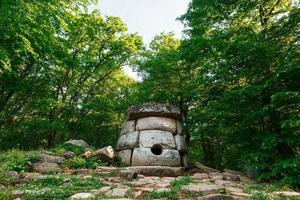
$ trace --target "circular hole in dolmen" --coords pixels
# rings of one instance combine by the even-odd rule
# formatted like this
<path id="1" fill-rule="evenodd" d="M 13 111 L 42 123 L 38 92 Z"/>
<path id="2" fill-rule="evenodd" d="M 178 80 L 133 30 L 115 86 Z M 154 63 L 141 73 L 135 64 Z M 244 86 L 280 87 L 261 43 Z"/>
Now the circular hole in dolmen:
<path id="1" fill-rule="evenodd" d="M 162 153 L 162 149 L 161 145 L 157 144 L 153 145 L 151 148 L 151 152 L 155 155 L 161 155 Z"/>

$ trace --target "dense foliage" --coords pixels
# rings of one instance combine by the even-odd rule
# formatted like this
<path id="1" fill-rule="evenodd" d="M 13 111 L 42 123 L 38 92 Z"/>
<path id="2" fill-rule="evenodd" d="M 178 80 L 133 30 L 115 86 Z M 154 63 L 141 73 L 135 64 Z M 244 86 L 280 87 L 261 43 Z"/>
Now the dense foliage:
<path id="1" fill-rule="evenodd" d="M 125 26 L 119 18 L 111 17 L 103 18 L 100 11 L 87 11 L 92 0 L 57 0 L 47 1 L 1 0 L 0 5 L 0 149 L 16 147 L 27 148 L 45 146 L 51 147 L 70 138 L 82 138 L 92 145 L 99 146 L 114 144 L 126 109 L 131 105 L 150 101 L 174 104 L 181 108 L 185 135 L 189 145 L 189 154 L 191 159 L 221 169 L 228 168 L 241 170 L 267 181 L 281 181 L 281 183 L 299 187 L 300 173 L 300 68 L 299 27 L 300 17 L 299 0 L 239 0 L 235 1 L 213 0 L 192 0 L 186 13 L 179 18 L 186 27 L 184 40 L 175 39 L 173 33 L 163 33 L 155 37 L 148 48 L 143 49 L 141 38 L 134 34 L 128 34 Z M 142 82 L 136 82 L 125 75 L 120 68 L 125 65 L 130 65 L 143 76 Z M 67 164 L 76 168 L 86 164 L 76 158 Z"/>
<path id="2" fill-rule="evenodd" d="M 102 18 L 100 11 L 88 12 L 88 6 L 93 2 L 88 0 L 75 1 L 42 1 L 5 0 L 0 2 L 0 137 L 1 148 L 22 147 L 37 147 L 43 145 L 52 146 L 58 141 L 62 141 L 72 138 L 83 138 L 91 144 L 98 145 L 103 145 L 109 141 L 113 141 L 122 120 L 121 115 L 128 106 L 123 100 L 133 81 L 123 74 L 121 67 L 129 63 L 139 50 L 142 44 L 141 38 L 136 35 L 126 33 L 127 28 L 119 18 L 113 17 Z"/>
<path id="3" fill-rule="evenodd" d="M 187 140 L 190 140 L 190 154 L 192 159 L 199 160 L 213 167 L 237 169 L 242 170 L 266 180 L 273 181 L 280 180 L 285 184 L 299 186 L 300 164 L 300 71 L 299 25 L 300 17 L 299 1 L 279 0 L 255 1 L 242 0 L 236 1 L 226 1 L 216 0 L 212 1 L 198 0 L 193 0 L 186 14 L 181 17 L 182 22 L 186 25 L 186 39 L 180 42 L 167 33 L 155 38 L 137 68 L 144 73 L 144 81 L 139 85 L 140 89 L 149 95 L 143 95 L 142 100 L 146 101 L 151 100 L 176 104 L 182 109 Z"/>

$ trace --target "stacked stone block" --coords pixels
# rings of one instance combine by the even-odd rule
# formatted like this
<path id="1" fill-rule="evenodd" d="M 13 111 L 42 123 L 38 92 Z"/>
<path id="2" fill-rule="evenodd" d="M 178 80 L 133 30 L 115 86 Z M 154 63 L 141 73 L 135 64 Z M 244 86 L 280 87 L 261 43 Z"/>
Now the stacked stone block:
<path id="1" fill-rule="evenodd" d="M 181 167 L 179 166 L 187 167 L 187 161 L 186 152 L 187 148 L 184 137 L 182 135 L 182 126 L 180 120 L 180 110 L 174 106 L 159 104 L 146 104 L 136 107 L 132 107 L 128 109 L 127 118 L 126 122 L 123 124 L 117 144 L 117 151 L 122 163 L 128 166 L 162 166 Z"/>

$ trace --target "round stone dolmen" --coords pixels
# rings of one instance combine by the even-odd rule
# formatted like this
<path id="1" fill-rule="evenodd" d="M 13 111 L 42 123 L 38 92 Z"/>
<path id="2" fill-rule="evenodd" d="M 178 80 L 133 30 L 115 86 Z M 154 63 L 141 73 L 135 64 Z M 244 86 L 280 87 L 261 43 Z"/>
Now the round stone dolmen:
<path id="1" fill-rule="evenodd" d="M 181 167 L 179 166 L 187 167 L 187 159 L 186 152 L 187 148 L 185 140 L 182 134 L 182 126 L 180 121 L 180 110 L 175 106 L 160 104 L 149 103 L 138 106 L 132 107 L 128 109 L 126 122 L 123 124 L 117 144 L 117 149 L 119 157 L 124 165 L 131 166 L 160 166 Z"/>

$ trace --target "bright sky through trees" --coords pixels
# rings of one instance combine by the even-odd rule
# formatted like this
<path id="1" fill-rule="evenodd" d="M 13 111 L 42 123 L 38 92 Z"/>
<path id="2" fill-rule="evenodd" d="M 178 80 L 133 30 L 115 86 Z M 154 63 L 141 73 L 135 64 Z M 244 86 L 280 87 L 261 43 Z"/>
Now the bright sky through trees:
<path id="1" fill-rule="evenodd" d="M 100 0 L 97 8 L 98 8 L 102 11 L 104 15 L 109 15 L 121 17 L 123 21 L 127 24 L 129 31 L 133 33 L 137 33 L 143 37 L 145 43 L 148 44 L 153 38 L 157 34 L 164 32 L 174 32 L 178 38 L 182 36 L 183 26 L 181 22 L 175 19 L 186 12 L 189 0 Z M 137 74 L 128 67 L 123 67 L 128 75 L 135 79 L 138 79 Z"/>

